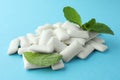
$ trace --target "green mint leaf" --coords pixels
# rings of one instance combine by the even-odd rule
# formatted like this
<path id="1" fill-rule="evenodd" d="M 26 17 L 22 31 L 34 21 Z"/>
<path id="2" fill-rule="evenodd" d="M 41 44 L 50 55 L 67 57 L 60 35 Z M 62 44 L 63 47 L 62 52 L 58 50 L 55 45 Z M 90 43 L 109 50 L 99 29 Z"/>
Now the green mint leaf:
<path id="1" fill-rule="evenodd" d="M 92 19 L 88 21 L 85 25 L 87 27 L 94 25 L 96 22 L 96 21 L 93 17 Z"/>
<path id="2" fill-rule="evenodd" d="M 80 26 L 82 26 L 82 21 L 80 16 L 75 9 L 69 6 L 66 7 L 65 6 L 63 10 L 65 18 L 69 21 L 77 24 Z"/>
<path id="3" fill-rule="evenodd" d="M 94 25 L 90 26 L 89 30 L 92 31 L 100 33 L 103 33 L 110 34 L 114 35 L 113 31 L 105 24 L 103 23 L 95 23 Z"/>
<path id="4" fill-rule="evenodd" d="M 93 18 L 84 24 L 82 26 L 84 30 L 89 30 L 90 26 L 94 25 L 96 22 L 95 18 Z"/>
<path id="5" fill-rule="evenodd" d="M 28 62 L 35 65 L 40 66 L 49 66 L 53 65 L 57 63 L 62 59 L 62 55 L 58 54 L 50 53 L 51 54 L 42 53 L 38 53 L 34 52 L 36 53 L 30 52 L 24 52 L 24 55 Z"/>

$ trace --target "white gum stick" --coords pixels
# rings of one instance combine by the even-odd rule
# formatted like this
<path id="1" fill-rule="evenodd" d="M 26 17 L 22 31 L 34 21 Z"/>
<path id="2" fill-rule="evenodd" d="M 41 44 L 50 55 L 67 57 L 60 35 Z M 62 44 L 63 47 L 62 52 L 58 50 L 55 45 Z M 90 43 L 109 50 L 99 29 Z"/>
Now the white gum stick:
<path id="1" fill-rule="evenodd" d="M 42 31 L 42 33 L 39 40 L 39 45 L 43 45 L 47 44 L 49 39 L 50 39 L 52 35 L 52 31 L 53 30 L 50 29 Z"/>
<path id="2" fill-rule="evenodd" d="M 51 37 L 48 42 L 47 45 L 48 46 L 50 51 L 54 51 L 55 48 L 54 47 L 55 42 L 54 41 L 53 37 Z"/>
<path id="3" fill-rule="evenodd" d="M 91 45 L 97 50 L 101 52 L 105 52 L 103 51 L 107 50 L 108 47 L 106 45 L 93 41 L 89 41 L 90 45 Z"/>
<path id="4" fill-rule="evenodd" d="M 100 43 L 105 43 L 105 40 L 101 38 L 97 37 L 93 38 L 95 39 L 91 39 L 94 41 Z"/>
<path id="5" fill-rule="evenodd" d="M 63 56 L 63 60 L 66 62 L 68 62 L 79 53 L 82 49 L 82 46 L 78 43 L 80 42 L 75 41 L 73 42 L 61 52 L 59 53 Z"/>
<path id="6" fill-rule="evenodd" d="M 54 30 L 54 33 L 59 40 L 61 41 L 69 39 L 70 36 L 68 34 L 65 30 L 61 28 L 56 28 L 58 29 Z"/>
<path id="7" fill-rule="evenodd" d="M 92 45 L 86 44 L 85 48 L 84 46 L 82 50 L 77 56 L 78 57 L 82 59 L 84 59 L 88 57 L 90 53 L 92 53 L 94 51 L 94 47 L 90 46 Z"/>
<path id="8" fill-rule="evenodd" d="M 80 31 L 76 30 L 69 30 L 67 31 L 70 37 L 77 38 L 89 38 L 89 36 L 88 31 L 82 31 L 78 30 Z"/>
<path id="9" fill-rule="evenodd" d="M 78 41 L 81 45 L 85 45 L 86 41 L 85 39 L 81 38 L 71 38 L 62 42 L 66 43 L 64 44 L 69 44 L 73 42 L 74 41 Z"/>
<path id="10" fill-rule="evenodd" d="M 17 38 L 15 39 L 13 39 L 10 43 L 8 50 L 8 54 L 10 55 L 16 53 L 17 52 L 20 40 Z"/>
<path id="11" fill-rule="evenodd" d="M 77 56 L 82 59 L 84 59 L 88 57 L 89 55 L 90 54 L 96 49 L 100 51 L 105 51 L 107 48 L 108 47 L 102 44 L 102 43 L 106 42 L 102 39 L 100 38 L 98 38 L 97 37 L 93 39 L 87 42 L 88 43 L 84 46 L 86 47 L 83 47 L 83 49 Z M 94 45 L 93 43 L 94 40 Z M 100 44 L 100 48 L 99 46 Z M 92 42 L 91 43 L 91 41 L 92 41 Z"/>
<path id="12" fill-rule="evenodd" d="M 51 46 L 45 45 L 33 45 L 29 47 L 29 49 L 35 52 L 50 53 L 52 53 L 54 49 L 55 48 L 51 48 Z"/>
<path id="13" fill-rule="evenodd" d="M 30 45 L 28 38 L 25 36 L 21 36 L 23 37 L 19 37 L 20 41 L 20 46 L 21 48 L 25 47 L 29 47 Z"/>

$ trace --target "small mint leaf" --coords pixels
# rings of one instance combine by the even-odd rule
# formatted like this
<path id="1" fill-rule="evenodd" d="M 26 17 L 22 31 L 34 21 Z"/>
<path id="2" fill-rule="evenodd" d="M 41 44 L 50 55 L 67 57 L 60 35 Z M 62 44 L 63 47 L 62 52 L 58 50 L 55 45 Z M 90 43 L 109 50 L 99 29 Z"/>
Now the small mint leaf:
<path id="1" fill-rule="evenodd" d="M 65 18 L 69 21 L 77 24 L 80 26 L 82 26 L 82 21 L 80 16 L 75 9 L 69 6 L 66 7 L 65 6 L 63 10 Z"/>
<path id="2" fill-rule="evenodd" d="M 102 23 L 95 23 L 94 25 L 90 26 L 89 30 L 92 31 L 100 33 L 110 34 L 114 35 L 114 33 L 106 24 Z"/>
<path id="3" fill-rule="evenodd" d="M 90 26 L 94 25 L 96 22 L 97 21 L 93 18 L 84 24 L 82 26 L 84 30 L 88 30 L 89 31 Z"/>
<path id="4" fill-rule="evenodd" d="M 24 55 L 28 62 L 35 65 L 40 66 L 49 66 L 53 65 L 57 63 L 62 59 L 62 55 L 58 54 L 50 53 L 51 54 L 42 53 L 34 52 L 36 53 L 30 52 L 24 52 Z"/>

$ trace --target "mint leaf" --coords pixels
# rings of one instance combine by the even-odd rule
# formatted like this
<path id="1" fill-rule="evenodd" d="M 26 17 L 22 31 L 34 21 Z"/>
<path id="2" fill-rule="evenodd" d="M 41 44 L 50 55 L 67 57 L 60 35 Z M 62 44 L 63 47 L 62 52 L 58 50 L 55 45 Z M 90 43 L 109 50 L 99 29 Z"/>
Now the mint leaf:
<path id="1" fill-rule="evenodd" d="M 96 22 L 97 21 L 93 18 L 86 23 L 84 25 L 87 27 L 94 25 Z"/>
<path id="2" fill-rule="evenodd" d="M 90 26 L 94 25 L 96 22 L 97 21 L 93 18 L 84 24 L 82 26 L 84 30 L 89 30 Z"/>
<path id="3" fill-rule="evenodd" d="M 80 16 L 75 9 L 69 6 L 66 7 L 65 6 L 63 10 L 65 18 L 69 21 L 77 24 L 80 26 L 82 26 L 82 21 Z"/>
<path id="4" fill-rule="evenodd" d="M 82 25 L 83 29 L 89 31 L 100 33 L 103 33 L 110 34 L 114 35 L 113 31 L 105 24 L 104 23 L 100 23 L 96 22 L 97 21 L 93 18 L 87 22 L 86 23 Z"/>
<path id="5" fill-rule="evenodd" d="M 103 23 L 95 23 L 95 24 L 90 26 L 89 29 L 91 31 L 98 32 L 99 33 L 103 33 L 110 34 L 114 35 L 113 31 L 105 24 Z"/>
<path id="6" fill-rule="evenodd" d="M 58 54 L 50 53 L 51 54 L 42 53 L 38 53 L 34 52 L 36 53 L 30 52 L 24 52 L 24 55 L 28 62 L 35 65 L 40 66 L 49 66 L 53 65 L 57 63 L 62 59 L 62 55 Z"/>

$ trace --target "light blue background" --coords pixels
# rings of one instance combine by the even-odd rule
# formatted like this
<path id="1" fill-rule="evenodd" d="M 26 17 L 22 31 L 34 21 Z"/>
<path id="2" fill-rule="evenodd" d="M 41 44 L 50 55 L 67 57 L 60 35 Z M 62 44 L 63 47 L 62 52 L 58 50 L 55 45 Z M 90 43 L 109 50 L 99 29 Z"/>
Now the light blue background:
<path id="1" fill-rule="evenodd" d="M 120 0 L 0 0 L 0 80 L 120 80 Z M 82 18 L 83 22 L 87 21 L 91 18 L 96 18 L 98 22 L 103 22 L 109 25 L 114 32 L 116 36 L 106 35 L 105 35 L 100 36 L 106 40 L 106 45 L 108 45 L 110 49 L 103 53 L 97 52 L 97 51 L 92 54 L 85 60 L 73 59 L 70 63 L 66 63 L 64 69 L 57 71 L 53 71 L 49 68 L 45 69 L 30 70 L 26 70 L 23 68 L 23 64 L 21 56 L 16 55 L 12 55 L 12 56 L 7 55 L 7 51 L 10 40 L 19 36 L 25 35 L 26 33 L 30 32 L 34 32 L 38 25 L 42 25 L 46 23 L 50 23 L 52 24 L 58 22 L 64 22 L 65 20 L 62 10 L 64 6 L 65 6 L 69 5 L 75 8 L 80 14 Z"/>

